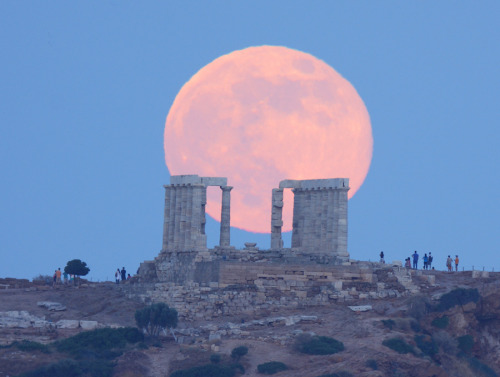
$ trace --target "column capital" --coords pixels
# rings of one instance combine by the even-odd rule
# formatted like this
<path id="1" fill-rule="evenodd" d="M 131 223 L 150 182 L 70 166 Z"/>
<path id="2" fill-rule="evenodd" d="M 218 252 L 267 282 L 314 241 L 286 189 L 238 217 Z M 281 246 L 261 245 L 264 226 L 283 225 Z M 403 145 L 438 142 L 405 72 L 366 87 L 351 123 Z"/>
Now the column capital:
<path id="1" fill-rule="evenodd" d="M 233 186 L 220 186 L 221 190 L 226 191 L 231 191 L 233 188 Z"/>

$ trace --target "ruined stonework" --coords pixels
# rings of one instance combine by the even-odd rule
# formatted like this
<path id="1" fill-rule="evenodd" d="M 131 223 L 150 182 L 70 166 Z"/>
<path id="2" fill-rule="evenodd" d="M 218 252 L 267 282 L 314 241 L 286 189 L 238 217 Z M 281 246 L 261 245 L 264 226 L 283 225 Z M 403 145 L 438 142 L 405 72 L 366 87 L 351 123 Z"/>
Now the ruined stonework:
<path id="1" fill-rule="evenodd" d="M 315 305 L 327 305 L 338 300 L 350 300 L 403 295 L 415 289 L 410 274 L 398 266 L 375 266 L 369 263 L 351 262 L 347 250 L 347 193 L 349 189 L 349 180 L 344 178 L 313 180 L 287 180 L 280 182 L 279 187 L 272 191 L 271 246 L 270 250 L 259 250 L 254 243 L 246 243 L 243 251 L 230 246 L 230 194 L 232 187 L 227 185 L 227 179 L 218 177 L 200 177 L 196 175 L 171 176 L 171 184 L 165 186 L 165 213 L 162 251 L 154 260 L 142 263 L 139 270 L 140 282 L 149 288 L 143 299 L 147 301 L 163 301 L 176 308 L 181 316 L 186 320 L 244 313 L 251 315 L 264 311 Z M 222 193 L 220 244 L 213 249 L 207 249 L 205 229 L 206 186 L 220 186 Z M 283 189 L 292 189 L 294 195 L 292 247 L 284 249 L 281 235 L 282 225 Z"/>
<path id="2" fill-rule="evenodd" d="M 220 186 L 223 193 L 222 198 L 221 231 L 220 235 L 221 239 L 221 246 L 229 247 L 230 239 L 230 190 L 233 188 L 227 186 L 227 178 L 213 177 L 200 177 L 196 175 L 183 175 L 179 176 L 172 176 L 170 185 L 165 185 L 165 197 L 163 239 L 163 244 L 162 251 L 171 250 L 207 250 L 205 229 L 206 217 L 205 213 L 206 197 L 206 191 L 208 186 Z"/>
<path id="3" fill-rule="evenodd" d="M 271 248 L 281 248 L 283 244 L 281 236 L 283 197 L 283 189 L 291 188 L 294 195 L 292 243 L 292 248 L 304 252 L 336 256 L 338 258 L 348 262 L 349 256 L 347 249 L 347 206 L 348 200 L 347 193 L 349 189 L 349 180 L 344 178 L 335 179 L 299 180 L 285 180 L 280 182 L 279 189 L 274 189 L 272 195 Z"/>

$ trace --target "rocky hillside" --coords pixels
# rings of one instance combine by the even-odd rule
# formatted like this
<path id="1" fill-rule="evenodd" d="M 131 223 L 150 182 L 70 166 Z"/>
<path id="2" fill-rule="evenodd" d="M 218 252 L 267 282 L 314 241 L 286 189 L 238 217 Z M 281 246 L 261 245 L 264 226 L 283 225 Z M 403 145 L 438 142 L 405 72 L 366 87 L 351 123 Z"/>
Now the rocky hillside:
<path id="1" fill-rule="evenodd" d="M 435 279 L 420 279 L 420 294 L 396 298 L 339 302 L 335 305 L 275 311 L 271 308 L 259 318 L 251 318 L 242 313 L 238 316 L 224 317 L 215 321 L 180 322 L 175 332 L 178 342 L 170 334 L 117 348 L 111 357 L 113 366 L 108 375 L 119 376 L 169 376 L 176 371 L 204 365 L 218 365 L 220 376 L 226 376 L 222 365 L 238 362 L 245 370 L 244 376 L 264 376 L 259 371 L 259 365 L 276 361 L 284 364 L 287 369 L 276 373 L 276 376 L 304 377 L 335 376 L 495 376 L 500 374 L 500 273 L 491 273 L 485 278 L 469 272 L 449 273 L 434 271 Z M 78 363 L 81 357 L 68 354 L 55 344 L 82 332 L 92 332 L 96 329 L 135 326 L 134 312 L 145 305 L 128 297 L 132 282 L 121 285 L 109 283 L 83 284 L 79 287 L 35 285 L 25 280 L 0 280 L 0 377 L 19 375 L 50 364 Z M 309 341 L 331 338 L 343 343 L 343 349 L 331 354 L 320 355 Z M 248 352 L 237 360 L 230 357 L 232 350 L 240 346 L 246 347 Z M 241 376 L 241 368 L 230 372 Z M 94 375 L 88 370 L 79 375 Z"/>

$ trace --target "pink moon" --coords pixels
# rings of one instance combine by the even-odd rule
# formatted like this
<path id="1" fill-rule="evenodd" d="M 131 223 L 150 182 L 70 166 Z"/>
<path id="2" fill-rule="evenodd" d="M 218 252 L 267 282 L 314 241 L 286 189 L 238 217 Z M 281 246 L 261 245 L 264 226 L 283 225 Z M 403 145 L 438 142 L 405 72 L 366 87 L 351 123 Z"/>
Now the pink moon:
<path id="1" fill-rule="evenodd" d="M 262 46 L 243 49 L 219 57 L 198 71 L 179 91 L 167 116 L 164 135 L 165 160 L 171 175 L 189 174 L 228 177 L 228 185 L 235 187 L 231 192 L 231 226 L 253 232 L 269 233 L 271 228 L 271 192 L 284 179 L 350 178 L 349 199 L 359 190 L 368 172 L 372 158 L 373 142 L 370 118 L 364 103 L 352 85 L 330 66 L 312 55 L 285 47 L 275 46 Z M 209 188 L 207 196 L 207 213 L 220 222 L 221 189 Z M 286 189 L 283 216 L 285 232 L 291 230 L 293 202 L 293 194 Z"/>

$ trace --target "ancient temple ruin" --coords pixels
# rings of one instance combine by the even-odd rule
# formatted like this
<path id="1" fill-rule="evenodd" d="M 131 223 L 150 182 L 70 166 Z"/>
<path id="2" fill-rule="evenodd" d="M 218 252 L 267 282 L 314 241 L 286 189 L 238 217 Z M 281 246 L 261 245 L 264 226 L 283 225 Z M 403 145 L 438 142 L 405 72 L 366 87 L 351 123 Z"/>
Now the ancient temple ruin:
<path id="1" fill-rule="evenodd" d="M 349 189 L 348 179 L 344 178 L 331 179 L 301 180 L 284 180 L 279 183 L 279 188 L 272 190 L 271 243 L 271 249 L 283 249 L 282 230 L 283 191 L 288 188 L 292 189 L 294 195 L 292 249 L 298 251 L 329 255 L 348 258 L 347 245 L 347 193 Z M 196 175 L 171 176 L 171 183 L 165 186 L 165 201 L 162 251 L 177 251 L 182 250 L 199 251 L 207 249 L 207 240 L 205 232 L 206 217 L 205 212 L 207 186 L 220 186 L 222 193 L 220 235 L 219 248 L 230 248 L 230 192 L 233 187 L 227 185 L 227 178 L 219 177 L 200 177 Z"/>
<path id="2" fill-rule="evenodd" d="M 347 245 L 347 210 L 349 183 L 348 179 L 342 178 L 336 179 L 296 180 L 284 180 L 280 182 L 279 189 L 272 189 L 271 249 L 282 248 L 283 244 L 281 235 L 283 222 L 282 223 L 283 190 L 290 187 L 294 195 L 292 242 L 292 249 L 309 252 L 348 258 Z"/>
<path id="3" fill-rule="evenodd" d="M 207 186 L 219 186 L 222 191 L 220 242 L 220 247 L 230 247 L 230 192 L 233 187 L 227 186 L 227 178 L 215 177 L 200 177 L 196 175 L 180 175 L 172 176 L 170 185 L 165 185 L 165 196 L 164 219 L 162 251 L 185 250 L 198 251 L 207 249 L 207 241 L 205 231 L 206 216 L 205 211 Z"/>
<path id="4" fill-rule="evenodd" d="M 165 186 L 165 205 L 162 250 L 154 260 L 143 262 L 139 269 L 138 280 L 147 292 L 140 297 L 157 302 L 165 302 L 175 308 L 183 319 L 210 318 L 226 315 L 255 314 L 272 309 L 305 307 L 311 305 L 327 305 L 338 300 L 373 299 L 390 296 L 394 297 L 412 292 L 416 289 L 407 271 L 398 265 L 377 264 L 350 260 L 347 248 L 349 179 L 343 178 L 308 180 L 284 180 L 279 183 L 279 187 L 272 190 L 271 223 L 271 248 L 266 250 L 258 249 L 254 243 L 245 243 L 243 250 L 230 246 L 230 194 L 232 187 L 227 185 L 227 179 L 220 177 L 200 177 L 196 175 L 171 176 L 171 183 Z M 207 186 L 219 186 L 221 190 L 221 212 L 220 243 L 212 249 L 207 248 L 205 205 Z M 282 237 L 283 193 L 285 189 L 292 189 L 294 200 L 291 247 L 284 247 Z"/>

